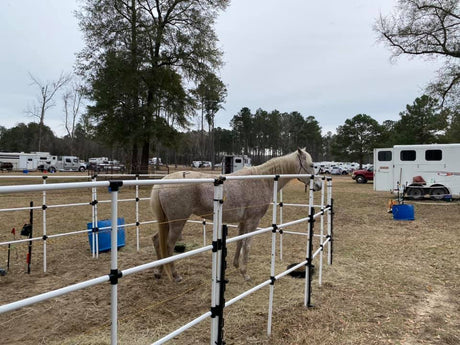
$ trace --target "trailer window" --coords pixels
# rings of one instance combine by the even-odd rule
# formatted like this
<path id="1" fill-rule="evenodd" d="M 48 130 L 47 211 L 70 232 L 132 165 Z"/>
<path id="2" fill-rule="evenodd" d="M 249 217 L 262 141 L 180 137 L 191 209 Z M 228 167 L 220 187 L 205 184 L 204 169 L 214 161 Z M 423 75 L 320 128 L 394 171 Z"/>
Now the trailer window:
<path id="1" fill-rule="evenodd" d="M 238 158 L 236 160 L 235 158 L 235 163 L 242 163 L 242 160 Z"/>
<path id="2" fill-rule="evenodd" d="M 416 159 L 416 151 L 414 150 L 402 150 L 400 153 L 400 157 L 401 161 L 415 161 Z"/>
<path id="3" fill-rule="evenodd" d="M 391 161 L 392 159 L 392 151 L 379 151 L 378 154 L 378 161 Z"/>
<path id="4" fill-rule="evenodd" d="M 425 153 L 425 159 L 428 161 L 438 161 L 442 160 L 442 150 L 438 150 L 438 149 L 436 150 L 426 150 Z"/>

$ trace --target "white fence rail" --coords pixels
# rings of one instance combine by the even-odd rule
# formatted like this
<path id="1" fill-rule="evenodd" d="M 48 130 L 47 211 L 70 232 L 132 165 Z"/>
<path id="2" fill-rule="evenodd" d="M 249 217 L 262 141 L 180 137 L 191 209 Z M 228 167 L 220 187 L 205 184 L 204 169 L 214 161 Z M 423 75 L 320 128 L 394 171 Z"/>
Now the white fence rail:
<path id="1" fill-rule="evenodd" d="M 211 311 L 200 316 L 171 333 L 158 340 L 153 344 L 161 344 L 171 339 L 200 322 L 210 317 L 211 321 L 210 344 L 222 344 L 223 309 L 266 286 L 270 286 L 267 334 L 271 335 L 274 287 L 276 281 L 302 266 L 306 266 L 305 293 L 304 306 L 311 306 L 312 261 L 319 253 L 320 257 L 319 270 L 319 284 L 321 284 L 323 250 L 328 248 L 328 263 L 332 264 L 333 203 L 332 194 L 332 179 L 322 177 L 321 201 L 319 205 L 314 205 L 313 188 L 313 175 L 293 175 L 220 177 L 216 179 L 138 180 L 104 181 L 80 182 L 10 186 L 0 186 L 0 194 L 35 192 L 44 192 L 43 204 L 46 205 L 46 191 L 91 188 L 94 200 L 96 200 L 96 189 L 102 187 L 109 188 L 111 195 L 111 222 L 112 226 L 111 247 L 111 265 L 109 274 L 35 296 L 0 306 L 0 314 L 8 312 L 75 291 L 106 282 L 111 282 L 111 344 L 117 344 L 118 306 L 118 280 L 124 276 L 136 273 L 204 252 L 212 250 L 211 295 Z M 213 244 L 170 257 L 154 261 L 124 270 L 118 270 L 117 243 L 117 224 L 119 203 L 126 200 L 119 200 L 119 189 L 125 186 L 136 186 L 136 205 L 141 200 L 138 196 L 138 186 L 160 184 L 194 184 L 197 183 L 214 183 Z M 255 179 L 274 179 L 272 226 L 258 229 L 252 232 L 231 238 L 227 240 L 225 228 L 222 223 L 223 185 L 226 179 L 242 180 Z M 268 232 L 272 232 L 270 277 L 265 281 L 224 303 L 223 293 L 225 284 L 225 260 L 226 244 Z M 288 205 L 282 203 L 282 193 L 279 202 L 277 190 L 278 178 L 310 177 L 309 203 L 301 206 L 308 207 L 308 216 L 297 220 L 283 223 L 282 208 Z M 282 238 L 285 234 L 296 234 L 307 235 L 306 252 L 306 260 L 275 276 L 276 238 L 280 234 L 280 256 L 282 256 Z M 289 232 L 283 229 L 303 222 L 308 223 L 308 233 Z M 319 246 L 313 253 L 314 225 L 316 218 L 320 218 Z M 43 220 L 44 234 L 42 238 L 34 238 L 31 240 L 44 240 L 45 245 L 44 249 L 46 262 L 46 212 Z M 93 217 L 97 220 L 97 203 L 93 203 Z M 136 207 L 136 226 L 139 227 L 138 211 Z M 75 231 L 67 234 L 79 233 L 84 231 Z M 278 221 L 278 207 L 281 215 Z M 315 213 L 315 208 L 320 208 L 319 212 Z M 13 242 L 1 242 L 0 245 Z M 46 208 L 41 207 L 45 213 Z"/>

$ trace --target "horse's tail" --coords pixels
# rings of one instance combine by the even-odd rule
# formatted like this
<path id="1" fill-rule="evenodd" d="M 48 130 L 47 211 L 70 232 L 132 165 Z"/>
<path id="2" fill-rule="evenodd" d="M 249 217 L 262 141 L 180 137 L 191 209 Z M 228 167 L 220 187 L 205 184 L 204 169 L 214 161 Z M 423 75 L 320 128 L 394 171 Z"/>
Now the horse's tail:
<path id="1" fill-rule="evenodd" d="M 159 190 L 155 186 L 152 190 L 152 196 L 151 194 L 150 204 L 153 211 L 155 217 L 158 223 L 158 228 L 159 252 L 157 252 L 158 259 L 165 258 L 169 256 L 168 250 L 168 246 L 169 224 L 167 218 L 162 208 L 161 203 L 159 197 Z M 171 269 L 170 264 L 163 265 L 165 271 L 168 277 L 172 280 L 173 276 Z"/>

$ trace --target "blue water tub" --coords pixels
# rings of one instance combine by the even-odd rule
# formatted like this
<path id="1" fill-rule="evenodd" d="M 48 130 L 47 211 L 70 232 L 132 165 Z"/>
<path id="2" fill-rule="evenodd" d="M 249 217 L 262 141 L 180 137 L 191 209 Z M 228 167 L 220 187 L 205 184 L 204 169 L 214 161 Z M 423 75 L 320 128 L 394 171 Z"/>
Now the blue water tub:
<path id="1" fill-rule="evenodd" d="M 98 233 L 99 235 L 98 240 L 99 248 L 99 252 L 102 252 L 111 250 L 111 220 L 101 220 L 97 222 Z M 124 226 L 125 222 L 124 218 L 117 218 L 118 227 L 117 248 L 124 247 L 125 245 L 125 231 Z M 87 223 L 88 234 L 89 241 L 91 252 L 93 252 L 93 234 L 96 233 L 92 231 L 93 227 L 93 223 Z M 100 229 L 105 228 L 107 229 Z"/>
<path id="2" fill-rule="evenodd" d="M 392 207 L 393 219 L 396 220 L 413 220 L 415 219 L 414 214 L 414 205 L 404 204 L 401 204 L 397 205 L 393 205 Z"/>

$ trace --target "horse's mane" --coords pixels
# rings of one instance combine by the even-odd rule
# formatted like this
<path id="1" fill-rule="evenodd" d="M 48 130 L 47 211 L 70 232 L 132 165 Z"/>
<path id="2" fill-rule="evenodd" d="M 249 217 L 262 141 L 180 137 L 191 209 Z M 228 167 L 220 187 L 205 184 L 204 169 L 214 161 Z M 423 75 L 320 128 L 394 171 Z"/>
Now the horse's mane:
<path id="1" fill-rule="evenodd" d="M 294 173 L 297 168 L 296 162 L 297 152 L 293 152 L 284 156 L 273 158 L 266 162 L 260 165 L 243 169 L 236 172 L 235 175 L 259 175 L 290 174 Z"/>

